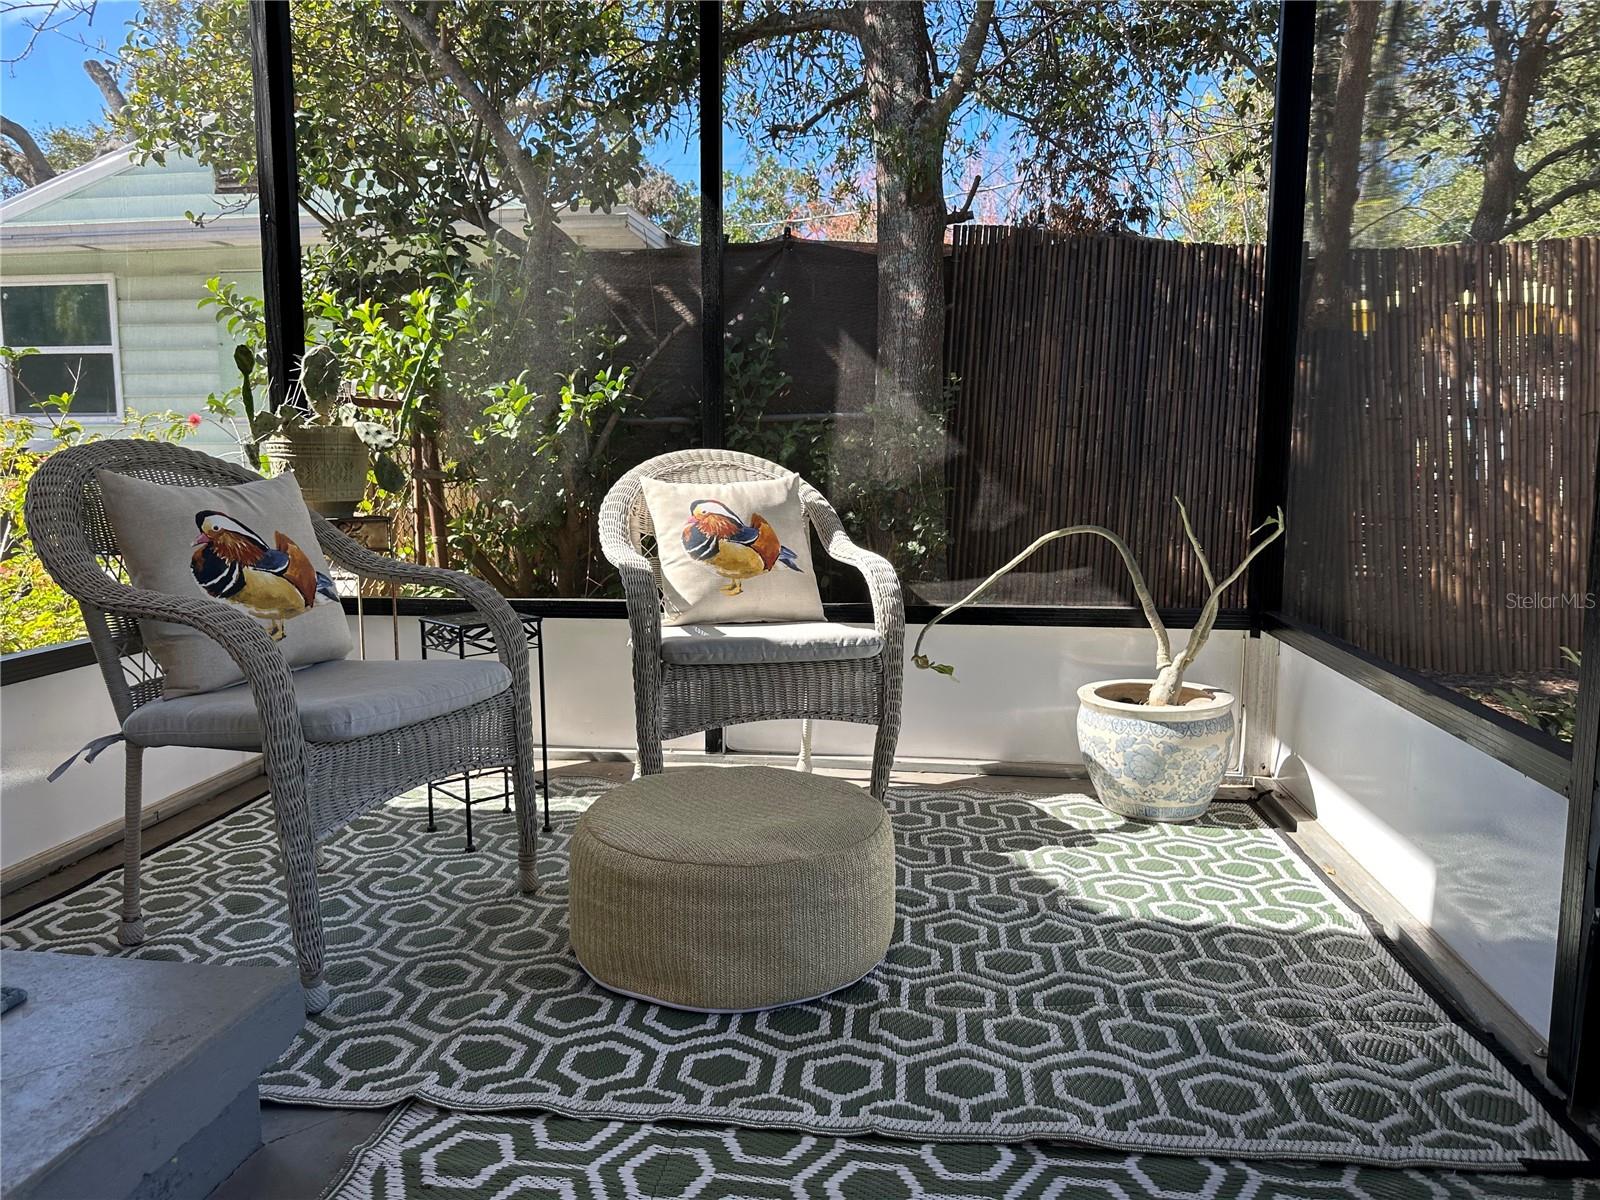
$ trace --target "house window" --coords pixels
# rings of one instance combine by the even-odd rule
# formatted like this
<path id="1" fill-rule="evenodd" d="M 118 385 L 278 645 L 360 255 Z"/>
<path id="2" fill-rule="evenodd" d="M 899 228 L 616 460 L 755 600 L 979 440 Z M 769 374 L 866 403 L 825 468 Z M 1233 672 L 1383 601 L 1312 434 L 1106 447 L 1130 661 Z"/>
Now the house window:
<path id="1" fill-rule="evenodd" d="M 115 300 L 113 285 L 109 279 L 8 281 L 0 286 L 0 343 L 17 350 L 28 348 L 38 351 L 14 360 L 13 370 L 5 373 L 6 410 L 19 416 L 41 412 L 44 399 L 68 391 L 74 395 L 71 411 L 76 415 L 117 415 L 120 411 L 120 375 L 114 314 Z"/>

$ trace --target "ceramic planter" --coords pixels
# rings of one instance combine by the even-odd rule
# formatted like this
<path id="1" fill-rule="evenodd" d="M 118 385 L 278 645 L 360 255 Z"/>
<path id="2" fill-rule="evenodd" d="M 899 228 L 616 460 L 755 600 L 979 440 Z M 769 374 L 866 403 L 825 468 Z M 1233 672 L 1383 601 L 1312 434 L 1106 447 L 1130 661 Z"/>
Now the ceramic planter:
<path id="1" fill-rule="evenodd" d="M 285 430 L 265 440 L 262 447 L 274 475 L 292 470 L 308 505 L 325 517 L 345 517 L 353 515 L 364 496 L 369 465 L 368 450 L 352 427 L 340 426 L 301 426 Z"/>
<path id="2" fill-rule="evenodd" d="M 1112 680 L 1086 684 L 1078 689 L 1077 737 L 1097 796 L 1105 807 L 1122 816 L 1149 821 L 1189 821 L 1206 812 L 1225 773 L 1235 731 L 1234 696 L 1219 689 L 1185 684 L 1175 705 L 1154 707 L 1139 702 L 1148 692 L 1151 680 Z"/>

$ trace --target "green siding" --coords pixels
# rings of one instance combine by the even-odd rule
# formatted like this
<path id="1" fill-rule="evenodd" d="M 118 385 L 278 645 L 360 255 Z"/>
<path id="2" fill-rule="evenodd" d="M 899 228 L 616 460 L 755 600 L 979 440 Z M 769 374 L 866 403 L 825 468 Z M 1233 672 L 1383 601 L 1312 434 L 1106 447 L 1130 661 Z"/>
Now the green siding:
<path id="1" fill-rule="evenodd" d="M 182 156 L 169 156 L 165 166 L 150 162 L 128 168 L 21 215 L 7 218 L 8 227 L 73 223 L 115 224 L 120 221 L 180 220 L 185 212 L 214 213 L 221 211 L 255 212 L 253 200 L 241 208 L 246 196 L 217 196 L 210 169 Z"/>
<path id="2" fill-rule="evenodd" d="M 231 361 L 234 339 L 198 302 L 206 295 L 205 280 L 215 274 L 234 281 L 247 293 L 258 296 L 262 290 L 259 252 L 251 247 L 225 248 L 213 247 L 190 250 L 9 252 L 0 266 L 0 277 L 114 276 L 124 406 L 143 412 L 171 410 L 183 413 L 202 411 L 207 393 L 227 391 L 238 378 Z M 225 433 L 207 424 L 190 441 L 199 448 L 226 448 L 234 445 Z"/>

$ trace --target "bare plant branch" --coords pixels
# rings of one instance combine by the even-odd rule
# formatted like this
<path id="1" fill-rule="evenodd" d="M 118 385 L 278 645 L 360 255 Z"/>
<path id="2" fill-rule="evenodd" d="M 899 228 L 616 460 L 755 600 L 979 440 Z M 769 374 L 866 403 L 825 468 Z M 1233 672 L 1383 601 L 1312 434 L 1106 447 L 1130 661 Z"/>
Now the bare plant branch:
<path id="1" fill-rule="evenodd" d="M 1181 497 L 1174 496 L 1174 499 L 1180 512 L 1184 533 L 1199 561 L 1208 589 L 1214 592 L 1217 586 L 1211 565 L 1193 529 L 1188 511 Z"/>
<path id="2" fill-rule="evenodd" d="M 987 578 L 962 599 L 944 608 L 923 627 L 913 647 L 913 663 L 920 668 L 932 668 L 933 664 L 921 652 L 922 642 L 933 626 L 948 616 L 974 602 L 994 584 L 1043 546 L 1058 539 L 1085 534 L 1100 537 L 1110 542 L 1119 554 L 1129 575 L 1144 615 L 1157 641 L 1157 667 L 1163 670 L 1172 664 L 1169 634 L 1156 608 L 1152 594 L 1138 564 L 1126 542 L 1117 534 L 1101 526 L 1081 525 L 1063 528 L 1042 535 Z"/>

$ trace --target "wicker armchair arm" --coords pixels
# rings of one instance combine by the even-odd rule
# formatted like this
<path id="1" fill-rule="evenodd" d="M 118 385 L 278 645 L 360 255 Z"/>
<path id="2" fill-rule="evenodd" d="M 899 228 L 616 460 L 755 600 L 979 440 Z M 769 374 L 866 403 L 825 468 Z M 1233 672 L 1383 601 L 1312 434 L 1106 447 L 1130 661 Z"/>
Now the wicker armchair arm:
<path id="1" fill-rule="evenodd" d="M 630 635 L 635 654 L 644 662 L 654 664 L 659 660 L 661 633 L 660 598 L 654 573 L 647 558 L 630 546 L 612 547 L 607 550 L 607 556 L 618 571 L 623 587 L 629 619 Z"/>
<path id="2" fill-rule="evenodd" d="M 374 552 L 323 520 L 317 519 L 319 543 L 330 561 L 362 577 L 390 583 L 445 588 L 460 596 L 487 624 L 495 640 L 499 658 L 512 674 L 514 684 L 522 691 L 526 691 L 529 673 L 526 637 L 520 620 L 502 594 L 485 581 L 459 571 L 410 563 Z"/>
<path id="3" fill-rule="evenodd" d="M 904 610 L 901 586 L 896 572 L 887 559 L 856 544 L 849 536 L 832 505 L 819 497 L 812 497 L 807 508 L 824 550 L 835 561 L 851 566 L 860 572 L 866 581 L 874 615 L 875 629 L 882 636 L 902 636 L 904 628 Z"/>

